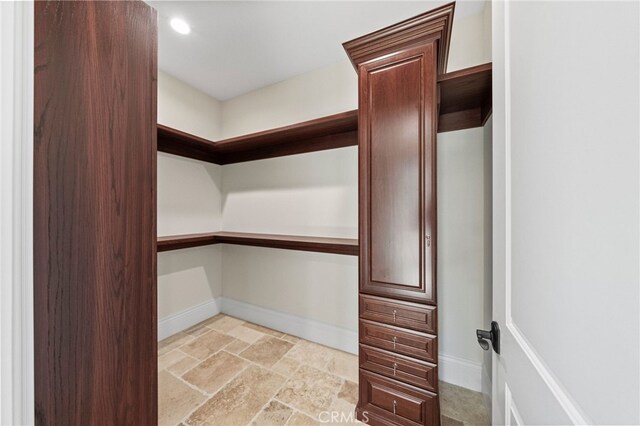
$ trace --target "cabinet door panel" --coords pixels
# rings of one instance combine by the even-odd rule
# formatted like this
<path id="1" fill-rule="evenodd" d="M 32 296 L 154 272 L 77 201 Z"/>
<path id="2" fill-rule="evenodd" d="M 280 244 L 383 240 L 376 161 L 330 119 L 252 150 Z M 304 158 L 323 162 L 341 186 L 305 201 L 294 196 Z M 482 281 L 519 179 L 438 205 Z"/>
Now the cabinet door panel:
<path id="1" fill-rule="evenodd" d="M 362 122 L 360 126 L 360 157 L 361 283 L 360 287 L 362 292 L 425 302 L 435 303 L 435 157 L 436 89 L 435 44 L 426 44 L 360 66 L 361 91 L 360 106 Z"/>

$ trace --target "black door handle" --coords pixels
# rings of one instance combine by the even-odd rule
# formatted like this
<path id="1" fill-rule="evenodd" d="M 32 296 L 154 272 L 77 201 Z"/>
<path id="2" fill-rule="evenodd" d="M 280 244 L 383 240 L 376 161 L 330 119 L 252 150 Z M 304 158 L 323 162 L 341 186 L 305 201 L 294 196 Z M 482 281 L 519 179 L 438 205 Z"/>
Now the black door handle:
<path id="1" fill-rule="evenodd" d="M 498 354 L 500 354 L 500 330 L 497 321 L 492 321 L 490 331 L 482 330 L 476 330 L 476 334 L 478 342 L 481 347 L 485 351 L 489 349 L 489 344 L 488 339 L 490 341 L 494 351 Z"/>

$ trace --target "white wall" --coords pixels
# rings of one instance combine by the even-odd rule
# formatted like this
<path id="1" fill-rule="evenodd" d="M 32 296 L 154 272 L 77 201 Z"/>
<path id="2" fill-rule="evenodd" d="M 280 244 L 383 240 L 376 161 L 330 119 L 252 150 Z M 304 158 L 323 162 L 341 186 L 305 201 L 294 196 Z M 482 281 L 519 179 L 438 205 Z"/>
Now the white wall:
<path id="1" fill-rule="evenodd" d="M 490 1 L 486 1 L 483 13 L 462 18 L 454 18 L 451 39 L 449 58 L 447 66 L 447 72 L 451 72 L 457 70 L 489 62 L 491 62 L 491 26 Z"/>
<path id="2" fill-rule="evenodd" d="M 485 327 L 483 315 L 484 247 L 484 170 L 483 131 L 482 127 L 460 131 L 438 134 L 437 176 L 438 182 L 438 299 L 439 353 L 478 363 L 483 363 L 483 352 L 477 343 L 474 330 Z"/>
<path id="3" fill-rule="evenodd" d="M 216 231 L 221 229 L 222 207 L 222 170 L 221 166 L 158 152 L 158 235 L 168 235 Z M 158 253 L 158 316 L 160 324 L 159 337 L 166 337 L 162 321 L 199 306 L 201 315 L 212 312 L 216 304 L 202 305 L 222 295 L 221 272 L 221 249 L 218 245 L 162 253 Z M 206 138 L 214 140 L 220 137 L 221 106 L 219 102 L 165 73 L 160 71 L 158 85 L 158 122 L 162 124 Z"/>

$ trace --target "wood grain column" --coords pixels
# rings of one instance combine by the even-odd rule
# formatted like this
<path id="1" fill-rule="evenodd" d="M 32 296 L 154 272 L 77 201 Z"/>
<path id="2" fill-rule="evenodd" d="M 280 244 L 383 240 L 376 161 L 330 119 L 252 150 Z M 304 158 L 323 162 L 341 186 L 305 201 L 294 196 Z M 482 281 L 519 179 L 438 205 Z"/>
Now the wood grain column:
<path id="1" fill-rule="evenodd" d="M 37 423 L 51 425 L 147 425 L 157 423 L 156 298 L 156 142 L 157 20 L 156 11 L 141 1 L 113 2 L 50 2 L 35 2 L 35 168 L 34 185 L 35 399 Z"/>

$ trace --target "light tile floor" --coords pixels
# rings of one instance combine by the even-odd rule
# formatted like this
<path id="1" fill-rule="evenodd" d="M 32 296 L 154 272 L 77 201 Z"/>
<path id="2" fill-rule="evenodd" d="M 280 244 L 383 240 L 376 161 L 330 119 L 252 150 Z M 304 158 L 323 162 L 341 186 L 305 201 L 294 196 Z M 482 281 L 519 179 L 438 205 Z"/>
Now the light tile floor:
<path id="1" fill-rule="evenodd" d="M 225 315 L 218 315 L 158 343 L 159 425 L 222 425 L 226 426 L 315 425 L 329 418 L 331 412 L 342 413 L 343 423 L 360 423 L 352 420 L 357 399 L 358 361 L 356 356 Z M 482 394 L 441 382 L 440 395 L 443 426 L 476 425 L 489 425 L 489 417 L 484 407 Z"/>

